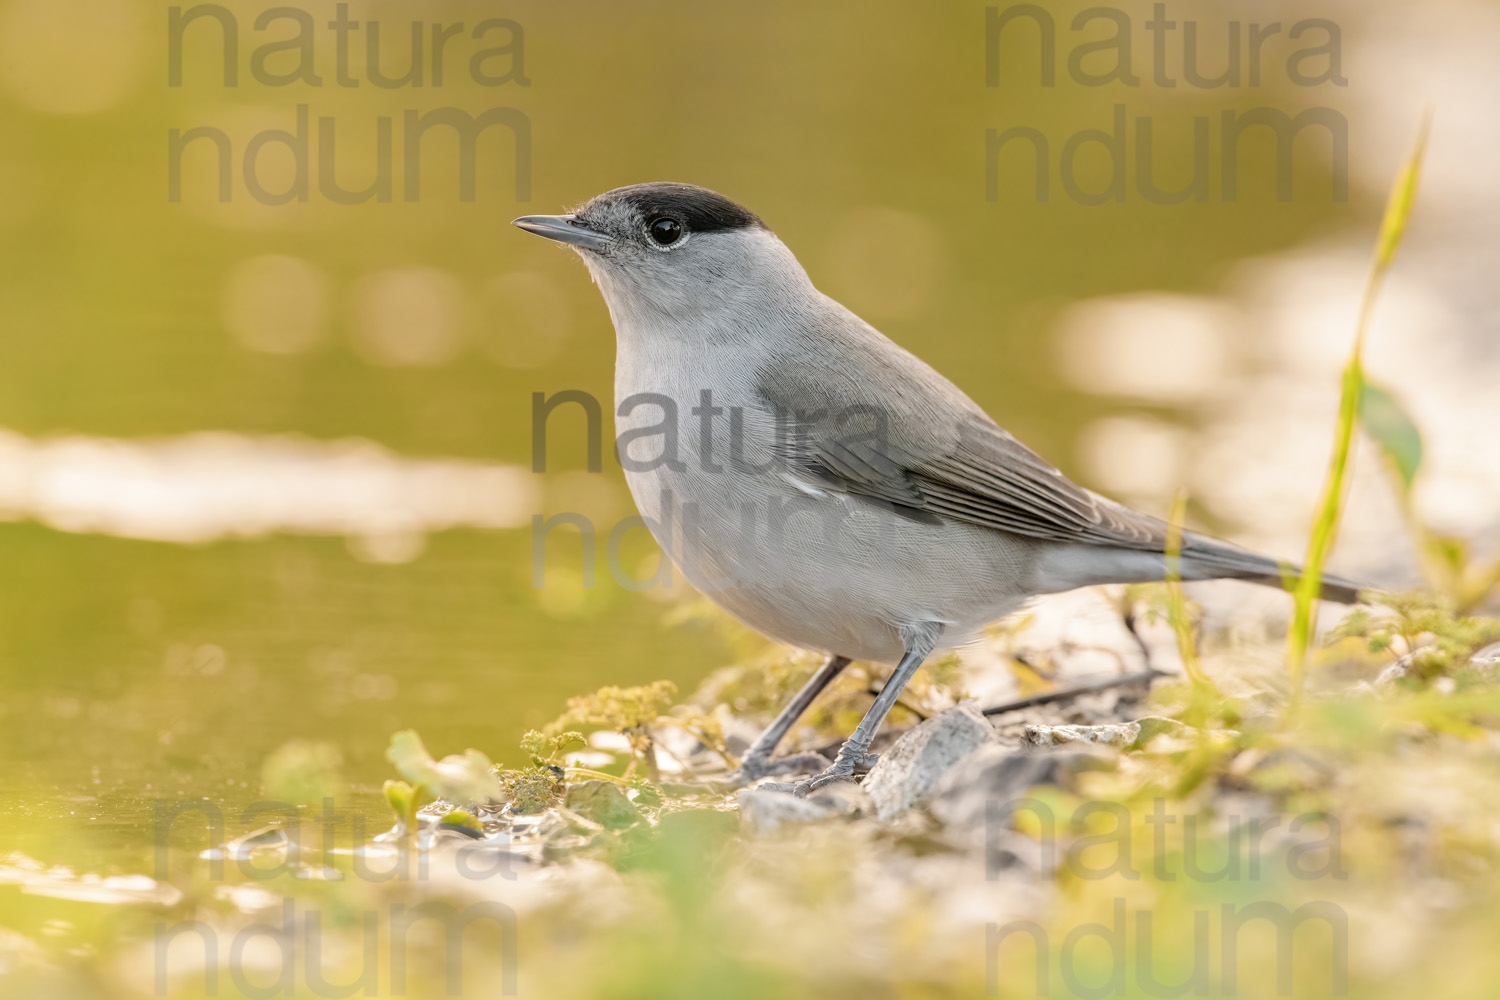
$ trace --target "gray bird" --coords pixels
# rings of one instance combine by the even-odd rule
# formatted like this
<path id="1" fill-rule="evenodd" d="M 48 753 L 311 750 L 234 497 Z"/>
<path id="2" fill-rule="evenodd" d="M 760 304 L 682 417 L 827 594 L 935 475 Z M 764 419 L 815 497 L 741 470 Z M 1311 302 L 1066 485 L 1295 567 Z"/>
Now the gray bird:
<path id="1" fill-rule="evenodd" d="M 869 769 L 871 740 L 913 674 L 933 651 L 960 645 L 1034 596 L 1091 585 L 1163 580 L 1168 525 L 1080 487 L 1005 431 L 949 380 L 816 288 L 794 255 L 755 214 L 714 191 L 682 183 L 648 183 L 608 190 L 569 215 L 519 217 L 513 225 L 578 250 L 604 297 L 617 332 L 617 449 L 634 500 L 661 547 L 689 582 L 747 625 L 778 641 L 831 656 L 751 748 L 731 781 L 740 785 L 803 763 L 771 760 L 776 744 L 822 689 L 854 658 L 896 665 L 889 679 L 831 767 L 791 788 L 797 795 Z M 1188 531 L 1182 539 L 1180 570 L 1183 580 L 1233 578 L 1278 587 L 1294 568 L 1223 541 Z M 1357 585 L 1328 576 L 1322 596 L 1353 603 Z"/>

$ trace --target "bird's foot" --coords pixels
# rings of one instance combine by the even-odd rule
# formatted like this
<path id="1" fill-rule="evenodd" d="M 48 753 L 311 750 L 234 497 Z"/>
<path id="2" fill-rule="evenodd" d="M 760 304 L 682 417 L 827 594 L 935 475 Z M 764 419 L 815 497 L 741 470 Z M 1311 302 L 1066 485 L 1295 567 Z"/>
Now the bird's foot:
<path id="1" fill-rule="evenodd" d="M 751 784 L 763 778 L 775 775 L 817 772 L 829 766 L 827 758 L 815 752 L 804 752 L 773 759 L 768 755 L 751 755 L 744 758 L 739 767 L 713 783 L 715 787 L 727 791 L 733 791 Z"/>
<path id="2" fill-rule="evenodd" d="M 813 777 L 794 783 L 769 783 L 760 787 L 769 790 L 788 792 L 799 798 L 804 798 L 812 792 L 832 784 L 853 782 L 873 768 L 880 755 L 861 752 L 856 758 L 841 751 L 835 763 Z"/>
<path id="3" fill-rule="evenodd" d="M 791 792 L 795 798 L 806 798 L 810 793 L 833 784 L 846 783 L 854 783 L 856 779 L 854 773 L 834 765 L 815 777 L 799 782 L 792 786 Z"/>

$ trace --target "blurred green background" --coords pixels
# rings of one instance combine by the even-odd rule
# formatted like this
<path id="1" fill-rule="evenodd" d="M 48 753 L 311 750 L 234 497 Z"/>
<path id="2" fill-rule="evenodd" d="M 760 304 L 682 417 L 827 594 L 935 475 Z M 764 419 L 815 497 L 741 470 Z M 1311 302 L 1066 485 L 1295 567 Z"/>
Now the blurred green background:
<path id="1" fill-rule="evenodd" d="M 356 438 L 377 444 L 399 478 L 412 461 L 458 460 L 530 474 L 531 393 L 581 389 L 610 400 L 613 342 L 607 312 L 576 258 L 508 227 L 515 215 L 557 211 L 617 185 L 670 178 L 712 186 L 754 209 L 798 255 L 817 284 L 955 380 L 999 421 L 1074 475 L 1079 428 L 1123 404 L 1078 391 L 1055 372 L 1049 322 L 1069 302 L 1143 289 L 1212 290 L 1235 261 L 1372 221 L 1376 205 L 1333 200 L 1326 135 L 1298 139 L 1293 200 L 1278 201 L 1272 137 L 1246 134 L 1236 202 L 1219 196 L 1218 114 L 1227 109 L 1341 107 L 1342 89 L 1289 84 L 1286 41 L 1268 43 L 1260 87 L 1153 88 L 1149 50 L 1134 52 L 1145 86 L 1082 86 L 1067 76 L 1067 52 L 1108 29 L 1067 30 L 1080 5 L 1057 5 L 1058 85 L 1041 86 L 1034 31 L 1008 29 L 997 48 L 998 86 L 986 86 L 985 4 L 355 2 L 349 17 L 380 24 L 386 73 L 406 71 L 413 18 L 432 24 L 510 18 L 525 34 L 486 68 L 526 78 L 490 88 L 473 82 L 467 61 L 510 33 L 450 39 L 443 84 L 434 86 L 429 50 L 421 87 L 378 88 L 367 78 L 362 36 L 351 36 L 353 87 L 337 85 L 333 3 L 307 4 L 318 85 L 265 86 L 251 78 L 254 49 L 296 33 L 291 21 L 253 28 L 266 4 L 226 3 L 238 27 L 238 86 L 224 87 L 219 25 L 205 17 L 185 29 L 181 86 L 169 86 L 168 5 L 118 0 L 0 0 L 0 429 L 0 487 L 0 727 L 3 848 L 90 870 L 140 870 L 149 849 L 152 798 L 206 795 L 232 808 L 258 798 L 261 762 L 288 739 L 315 739 L 339 746 L 358 808 L 375 805 L 388 733 L 406 726 L 503 755 L 524 728 L 555 716 L 568 694 L 667 677 L 687 688 L 733 655 L 720 631 L 668 624 L 669 603 L 609 583 L 584 593 L 565 567 L 577 544 L 558 540 L 553 590 L 532 588 L 529 512 L 585 511 L 600 525 L 632 513 L 617 467 L 589 478 L 579 425 L 556 422 L 550 465 L 503 530 L 476 518 L 445 531 L 407 523 L 372 536 L 367 522 L 308 531 L 233 525 L 233 498 L 262 474 L 226 442 L 296 434 L 317 444 Z M 1077 204 L 1057 187 L 1056 158 L 1069 135 L 1108 127 L 1117 104 L 1154 121 L 1160 184 L 1185 183 L 1195 115 L 1213 121 L 1209 200 L 1164 206 L 1136 194 L 1133 135 L 1127 197 L 1095 207 Z M 337 177 L 348 190 L 370 184 L 379 118 L 391 118 L 396 150 L 393 200 L 341 206 L 320 194 L 318 138 L 310 141 L 310 198 L 272 207 L 249 196 L 239 161 L 253 133 L 294 127 L 298 104 L 335 121 Z M 161 519 L 163 535 L 199 516 L 232 523 L 180 541 L 125 537 L 108 510 L 153 502 L 85 475 L 123 441 L 133 462 L 200 431 L 223 432 L 229 458 L 195 472 L 191 455 L 171 467 L 204 497 Z M 403 200 L 403 114 L 443 108 L 516 108 L 530 124 L 530 199 L 516 199 L 516 144 L 504 127 L 478 139 L 475 200 L 460 200 L 454 142 L 437 129 L 424 145 L 421 199 Z M 1053 197 L 1039 204 L 1024 156 L 1001 157 L 996 200 L 986 199 L 986 129 L 1036 127 L 1052 144 Z M 184 157 L 181 201 L 168 201 L 168 130 L 221 128 L 233 145 L 232 200 L 218 202 L 211 143 L 199 140 Z M 1222 15 L 1210 5 L 1176 5 L 1173 14 L 1204 19 L 1204 68 L 1223 63 Z M 275 191 L 293 179 L 285 149 L 264 149 L 260 176 Z M 1108 167 L 1097 147 L 1079 154 L 1080 183 L 1102 189 Z M 1138 47 L 1150 5 L 1129 5 Z M 296 51 L 268 58 L 270 72 L 290 71 Z M 69 520 L 69 502 L 106 514 Z"/>

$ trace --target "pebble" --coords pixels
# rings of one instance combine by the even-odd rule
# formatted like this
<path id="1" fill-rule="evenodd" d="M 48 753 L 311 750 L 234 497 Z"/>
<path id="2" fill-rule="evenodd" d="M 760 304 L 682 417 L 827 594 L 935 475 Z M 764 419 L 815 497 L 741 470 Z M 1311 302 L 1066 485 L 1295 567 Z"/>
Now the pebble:
<path id="1" fill-rule="evenodd" d="M 994 729 L 972 702 L 965 702 L 921 723 L 901 736 L 880 758 L 863 784 L 880 820 L 888 821 L 910 808 L 924 804 L 947 773 L 962 761 L 997 738 Z"/>

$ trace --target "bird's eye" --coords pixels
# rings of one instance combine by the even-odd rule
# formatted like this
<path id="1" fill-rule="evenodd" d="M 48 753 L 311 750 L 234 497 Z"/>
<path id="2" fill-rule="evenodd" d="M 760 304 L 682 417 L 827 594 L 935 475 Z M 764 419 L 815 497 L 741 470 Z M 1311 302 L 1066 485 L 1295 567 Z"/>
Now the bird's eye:
<path id="1" fill-rule="evenodd" d="M 665 216 L 654 220 L 648 224 L 648 234 L 655 243 L 661 246 L 669 246 L 679 241 L 684 233 L 683 226 L 676 220 Z"/>

